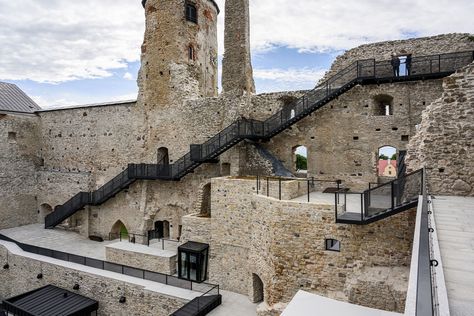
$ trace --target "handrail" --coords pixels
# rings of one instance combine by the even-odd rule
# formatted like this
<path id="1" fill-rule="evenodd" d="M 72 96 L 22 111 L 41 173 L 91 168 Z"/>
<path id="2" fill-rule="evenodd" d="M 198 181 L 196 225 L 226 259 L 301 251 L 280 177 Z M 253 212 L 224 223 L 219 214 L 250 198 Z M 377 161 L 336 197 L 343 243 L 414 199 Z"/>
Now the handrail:
<path id="1" fill-rule="evenodd" d="M 357 84 L 364 84 L 433 78 L 440 78 L 454 72 L 459 68 L 474 61 L 474 51 L 464 51 L 433 55 L 439 57 L 435 59 L 430 56 L 413 56 L 409 75 L 395 76 L 388 60 L 377 61 L 373 59 L 358 60 L 350 64 L 326 80 L 320 83 L 316 87 L 281 110 L 271 116 L 263 122 L 242 118 L 235 121 L 204 143 L 197 145 L 200 150 L 198 157 L 191 156 L 191 151 L 180 158 L 173 164 L 165 165 L 149 165 L 154 167 L 152 171 L 146 170 L 145 174 L 139 174 L 130 169 L 140 165 L 132 164 L 117 176 L 106 184 L 90 194 L 91 198 L 87 203 L 77 203 L 68 201 L 52 213 L 46 216 L 45 225 L 48 228 L 54 227 L 68 217 L 89 204 L 96 205 L 101 204 L 135 181 L 145 179 L 179 180 L 191 172 L 200 165 L 218 156 L 242 140 L 249 138 L 259 140 L 271 138 L 323 106 Z M 261 132 L 255 131 L 255 121 L 261 126 Z M 224 137 L 226 142 L 221 142 Z"/>
<path id="2" fill-rule="evenodd" d="M 421 217 L 419 241 L 418 266 L 417 282 L 416 305 L 416 316 L 433 316 L 434 314 L 433 304 L 431 268 L 430 244 L 428 212 L 428 195 L 426 181 L 426 169 L 423 169 L 423 188 L 422 192 L 423 200 Z"/>
<path id="3" fill-rule="evenodd" d="M 147 270 L 97 259 L 73 254 L 61 251 L 35 246 L 19 242 L 7 236 L 0 234 L 0 240 L 14 243 L 24 251 L 53 258 L 64 261 L 71 262 L 99 269 L 114 272 L 133 277 L 135 277 L 150 281 L 195 291 L 201 292 L 199 289 L 203 287 L 214 289 L 218 285 L 204 282 L 195 282 L 178 278 L 172 275 Z"/>

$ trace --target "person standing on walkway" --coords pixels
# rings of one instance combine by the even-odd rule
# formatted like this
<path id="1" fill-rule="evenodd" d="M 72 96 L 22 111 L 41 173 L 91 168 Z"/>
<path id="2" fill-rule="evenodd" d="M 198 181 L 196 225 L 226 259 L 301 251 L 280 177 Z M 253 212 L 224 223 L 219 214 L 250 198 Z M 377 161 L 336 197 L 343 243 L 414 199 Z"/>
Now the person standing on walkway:
<path id="1" fill-rule="evenodd" d="M 412 55 L 410 54 L 408 55 L 407 56 L 405 61 L 407 76 L 410 76 L 411 74 Z"/>
<path id="2" fill-rule="evenodd" d="M 400 59 L 394 54 L 392 54 L 391 64 L 393 69 L 393 73 L 395 77 L 398 77 L 399 75 L 400 63 Z"/>

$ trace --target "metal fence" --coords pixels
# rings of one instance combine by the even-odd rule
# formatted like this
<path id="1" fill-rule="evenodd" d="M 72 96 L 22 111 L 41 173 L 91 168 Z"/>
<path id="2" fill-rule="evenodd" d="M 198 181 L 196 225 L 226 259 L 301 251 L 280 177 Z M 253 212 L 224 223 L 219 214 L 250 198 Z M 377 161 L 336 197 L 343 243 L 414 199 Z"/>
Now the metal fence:
<path id="1" fill-rule="evenodd" d="M 389 182 L 370 188 L 361 193 L 355 192 L 348 192 L 342 189 L 335 193 L 335 211 L 336 221 L 349 219 L 363 223 L 395 211 L 395 210 L 410 206 L 418 201 L 418 197 L 422 194 L 423 184 L 423 170 L 421 169 L 398 178 Z M 354 218 L 357 213 L 359 218 Z"/>
<path id="2" fill-rule="evenodd" d="M 99 269 L 113 272 L 150 281 L 164 284 L 198 292 L 205 293 L 213 289 L 217 289 L 219 292 L 219 286 L 214 284 L 204 283 L 199 283 L 181 279 L 175 276 L 165 274 L 128 266 L 92 258 L 87 257 L 41 247 L 26 244 L 18 242 L 4 235 L 0 234 L 0 239 L 6 241 L 15 243 L 24 251 L 61 260 Z"/>

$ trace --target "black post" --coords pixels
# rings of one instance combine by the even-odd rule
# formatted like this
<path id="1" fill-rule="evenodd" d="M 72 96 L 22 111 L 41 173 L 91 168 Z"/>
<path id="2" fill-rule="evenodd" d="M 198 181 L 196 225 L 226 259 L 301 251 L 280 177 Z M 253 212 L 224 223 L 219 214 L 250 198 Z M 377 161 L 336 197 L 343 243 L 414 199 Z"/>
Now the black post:
<path id="1" fill-rule="evenodd" d="M 259 190 L 259 176 L 257 173 L 256 182 L 257 180 L 256 186 L 256 190 L 258 196 Z"/>
<path id="2" fill-rule="evenodd" d="M 281 200 L 281 184 L 282 182 L 281 177 L 279 177 L 279 200 Z"/>
<path id="3" fill-rule="evenodd" d="M 269 197 L 269 177 L 267 177 L 267 197 Z"/>
<path id="4" fill-rule="evenodd" d="M 307 191 L 308 195 L 307 198 L 309 204 L 310 201 L 310 182 L 311 181 L 307 180 Z"/>
<path id="5" fill-rule="evenodd" d="M 363 202 L 364 198 L 364 193 L 361 193 L 361 210 L 360 208 L 361 214 L 361 222 L 363 222 L 364 207 L 363 203 L 364 204 Z"/>
<path id="6" fill-rule="evenodd" d="M 394 207 L 394 181 L 392 181 L 391 184 L 391 208 L 393 211 Z"/>

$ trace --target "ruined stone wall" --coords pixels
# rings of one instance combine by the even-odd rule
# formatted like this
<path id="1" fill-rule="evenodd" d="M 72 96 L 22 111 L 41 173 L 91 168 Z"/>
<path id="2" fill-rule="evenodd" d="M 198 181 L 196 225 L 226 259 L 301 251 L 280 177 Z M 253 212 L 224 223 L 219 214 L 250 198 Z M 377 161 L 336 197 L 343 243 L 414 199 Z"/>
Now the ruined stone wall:
<path id="1" fill-rule="evenodd" d="M 29 224 L 36 222 L 38 217 L 38 207 L 36 199 L 36 184 L 35 171 L 41 163 L 39 156 L 39 125 L 38 118 L 34 116 L 27 116 L 5 115 L 0 115 L 0 223 L 0 229 Z"/>
<path id="2" fill-rule="evenodd" d="M 380 61 L 390 60 L 392 54 L 399 55 L 403 55 L 412 54 L 412 56 L 426 56 L 444 53 L 466 51 L 470 51 L 474 50 L 474 42 L 471 34 L 465 33 L 454 33 L 450 34 L 443 34 L 429 37 L 415 38 L 404 40 L 400 40 L 372 43 L 359 46 L 351 49 L 336 58 L 331 68 L 321 81 L 326 79 L 358 60 L 373 59 Z"/>
<path id="3" fill-rule="evenodd" d="M 377 164 L 379 147 L 392 146 L 399 150 L 405 150 L 411 137 L 415 134 L 417 124 L 421 123 L 421 111 L 430 103 L 438 98 L 441 94 L 441 80 L 412 82 L 377 85 L 357 86 L 326 105 L 275 137 L 263 145 L 282 162 L 287 169 L 294 171 L 294 148 L 301 145 L 307 147 L 308 153 L 308 176 L 320 179 L 342 179 L 347 186 L 354 190 L 360 190 L 367 189 L 369 182 L 377 182 Z M 253 102 L 256 110 L 261 112 L 270 111 L 269 104 L 284 106 L 279 95 L 268 94 L 254 97 Z M 379 115 L 379 103 L 376 98 L 381 95 L 386 95 L 393 97 L 392 106 L 392 115 Z"/>
<path id="4" fill-rule="evenodd" d="M 250 23 L 249 0 L 227 0 L 225 4 L 225 49 L 223 61 L 222 78 L 223 92 L 231 92 L 240 95 L 244 93 L 255 93 L 255 87 L 251 62 L 250 43 Z"/>
<path id="5" fill-rule="evenodd" d="M 412 171 L 426 166 L 430 194 L 474 196 L 474 150 L 474 63 L 444 79 L 442 96 L 433 102 L 424 110 L 420 127 L 415 137 L 411 140 L 406 159 L 408 166 Z"/>
<path id="6" fill-rule="evenodd" d="M 140 71 L 139 82 L 140 91 L 139 96 L 139 101 L 143 106 L 152 108 L 159 106 L 163 107 L 190 98 L 217 96 L 217 21 L 218 9 L 213 1 L 204 0 L 193 1 L 198 12 L 197 23 L 186 20 L 186 0 L 148 0 L 145 7 L 146 21 L 145 37 L 142 47 L 142 67 Z M 194 52 L 189 56 L 190 46 Z"/>
<path id="7" fill-rule="evenodd" d="M 9 269 L 1 269 L 0 274 L 0 297 L 8 298 L 51 284 L 71 291 L 76 282 L 81 286 L 77 293 L 94 299 L 99 302 L 98 315 L 102 316 L 117 315 L 122 316 L 134 315 L 138 316 L 147 315 L 168 316 L 186 303 L 185 299 L 170 296 L 149 290 L 144 287 L 118 279 L 95 274 L 77 269 L 70 263 L 68 267 L 10 253 L 8 257 Z M 0 262 L 7 262 L 7 250 L 4 246 L 0 246 Z M 119 303 L 119 299 L 122 295 L 126 297 L 126 304 Z M 37 279 L 38 272 L 43 274 L 43 279 Z"/>
<path id="8" fill-rule="evenodd" d="M 286 303 L 301 289 L 342 300 L 377 308 L 399 311 L 403 311 L 404 299 L 408 278 L 401 277 L 385 289 L 385 295 L 388 291 L 397 298 L 397 305 L 386 301 L 386 297 L 378 294 L 377 289 L 386 278 L 397 269 L 407 275 L 408 267 L 410 262 L 415 212 L 412 210 L 366 226 L 335 224 L 334 205 L 281 201 L 255 194 L 255 181 L 235 178 L 217 178 L 212 180 L 212 207 L 209 273 L 210 281 L 220 284 L 222 288 L 231 290 L 254 297 L 253 274 L 257 275 L 264 283 L 264 301 L 270 306 L 280 302 Z M 341 241 L 341 252 L 325 251 L 325 238 L 333 238 Z M 367 275 L 372 267 L 385 267 L 381 273 L 371 279 Z M 361 282 L 356 282 L 352 277 L 357 271 L 361 276 Z M 188 238 L 193 240 L 191 227 Z M 363 299 L 369 295 L 372 300 Z"/>

